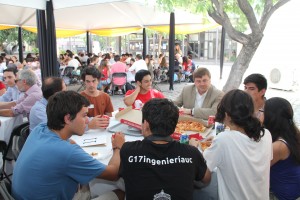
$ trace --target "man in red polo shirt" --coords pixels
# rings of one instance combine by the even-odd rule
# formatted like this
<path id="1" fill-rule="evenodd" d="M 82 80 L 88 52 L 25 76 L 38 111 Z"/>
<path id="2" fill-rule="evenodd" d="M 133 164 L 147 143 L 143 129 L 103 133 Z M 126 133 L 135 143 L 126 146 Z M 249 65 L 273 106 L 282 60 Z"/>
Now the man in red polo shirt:
<path id="1" fill-rule="evenodd" d="M 136 100 L 138 103 L 138 100 L 143 104 L 153 98 L 165 98 L 163 94 L 160 92 L 154 89 L 152 89 L 152 81 L 150 72 L 147 70 L 140 70 L 136 73 L 135 77 L 136 85 L 136 89 L 134 90 L 129 90 L 125 95 L 124 101 L 125 105 L 130 106 L 131 104 L 133 108 L 136 108 L 135 104 Z"/>

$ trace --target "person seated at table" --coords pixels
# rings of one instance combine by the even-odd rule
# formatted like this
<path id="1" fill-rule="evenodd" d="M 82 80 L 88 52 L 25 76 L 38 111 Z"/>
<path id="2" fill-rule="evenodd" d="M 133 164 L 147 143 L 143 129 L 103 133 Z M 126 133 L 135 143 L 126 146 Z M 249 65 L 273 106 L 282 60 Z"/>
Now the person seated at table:
<path id="1" fill-rule="evenodd" d="M 143 118 L 142 121 L 142 134 L 145 138 L 141 141 L 125 142 L 120 151 L 121 163 L 119 172 L 125 183 L 126 199 L 159 199 L 158 197 L 165 199 L 192 199 L 194 186 L 194 181 L 201 181 L 204 183 L 209 183 L 211 175 L 199 150 L 195 147 L 174 141 L 170 136 L 174 131 L 179 117 L 179 112 L 177 107 L 168 99 L 151 99 L 143 106 L 142 111 Z"/>
<path id="2" fill-rule="evenodd" d="M 98 56 L 94 55 L 94 56 L 90 58 L 90 64 L 89 62 L 88 67 L 93 67 L 98 68 L 99 58 Z"/>
<path id="3" fill-rule="evenodd" d="M 17 69 L 13 68 L 8 68 L 3 71 L 3 81 L 4 79 L 6 86 L 7 84 L 7 90 L 0 98 L 0 102 L 6 102 L 17 101 L 19 98 L 21 94 L 16 85 L 16 81 L 17 71 L 18 73 Z M 23 96 L 23 93 L 22 94 Z"/>
<path id="4" fill-rule="evenodd" d="M 184 106 L 180 110 L 185 114 L 191 115 L 197 118 L 206 119 L 211 115 L 216 115 L 217 107 L 223 96 L 223 92 L 214 87 L 211 83 L 211 74 L 207 68 L 197 68 L 193 74 L 194 84 L 188 85 L 183 88 L 180 94 L 173 102 L 179 107 Z"/>
<path id="5" fill-rule="evenodd" d="M 143 59 L 142 55 L 141 54 L 137 54 L 136 56 L 136 60 L 133 64 L 128 70 L 128 71 L 133 72 L 133 70 L 136 74 L 139 70 L 145 69 L 143 70 L 147 70 L 148 68 L 146 63 Z"/>
<path id="6" fill-rule="evenodd" d="M 108 94 L 107 94 L 102 91 L 97 90 L 97 87 L 99 83 L 101 75 L 98 69 L 94 68 L 87 68 L 82 71 L 81 77 L 85 84 L 85 90 L 80 93 L 82 95 L 88 99 L 90 103 L 90 105 L 88 111 L 88 117 L 90 117 L 90 121 L 87 128 L 91 129 L 102 128 L 106 128 L 109 124 L 109 119 L 102 117 L 103 115 L 107 115 L 110 117 L 112 116 L 113 108 L 111 100 Z"/>
<path id="7" fill-rule="evenodd" d="M 62 78 L 54 77 L 49 77 L 43 80 L 42 88 L 43 98 L 35 103 L 33 107 L 32 107 L 29 115 L 30 127 L 29 125 L 30 133 L 38 124 L 47 122 L 46 108 L 48 101 L 48 99 L 57 92 L 61 91 L 65 91 L 67 89 L 65 84 Z"/>
<path id="8" fill-rule="evenodd" d="M 101 73 L 101 76 L 99 84 L 97 87 L 97 89 L 102 90 L 104 92 L 108 91 L 106 92 L 108 93 L 110 92 L 109 89 L 111 81 L 110 76 L 111 78 L 110 70 L 108 66 L 108 61 L 106 60 L 102 60 L 100 63 L 100 64 L 99 68 L 98 68 Z"/>
<path id="9" fill-rule="evenodd" d="M 73 66 L 75 71 L 76 71 L 79 66 L 81 66 L 80 62 L 77 59 L 73 58 L 74 56 L 73 52 L 69 50 L 67 50 L 65 54 L 64 53 L 65 58 L 64 62 L 66 66 Z"/>
<path id="10" fill-rule="evenodd" d="M 213 171 L 217 166 L 218 192 L 220 200 L 243 199 L 260 199 L 262 200 L 269 199 L 269 187 L 270 165 L 272 158 L 272 140 L 270 132 L 262 127 L 260 122 L 254 115 L 254 108 L 251 96 L 242 90 L 232 90 L 225 94 L 218 107 L 215 121 L 222 123 L 230 129 L 218 134 L 212 141 L 211 146 L 204 151 L 203 155 L 209 170 Z"/>
<path id="11" fill-rule="evenodd" d="M 267 99 L 264 106 L 264 114 L 263 112 L 264 119 L 263 123 L 265 127 L 271 132 L 273 144 L 273 160 L 271 161 L 270 182 L 270 189 L 273 194 L 279 199 L 297 199 L 300 195 L 300 132 L 293 120 L 294 115 L 292 106 L 288 101 L 282 98 L 278 97 Z"/>
<path id="12" fill-rule="evenodd" d="M 120 72 L 126 73 L 127 71 L 126 64 L 120 61 L 120 57 L 119 55 L 115 55 L 114 58 L 115 62 L 116 63 L 112 64 L 111 69 L 111 74 L 118 73 L 122 73 Z M 118 85 L 123 85 L 124 82 L 126 82 L 125 77 L 114 77 L 114 84 Z M 112 88 L 112 84 L 110 87 L 111 87 L 108 93 L 111 94 L 111 90 L 113 90 L 116 88 Z M 121 86 L 119 86 L 118 89 L 119 92 L 123 92 L 120 90 L 122 89 Z"/>
<path id="13" fill-rule="evenodd" d="M 22 70 L 17 73 L 16 84 L 20 92 L 24 92 L 24 95 L 16 101 L 6 102 L 0 102 L 0 116 L 12 117 L 13 116 L 21 114 L 26 115 L 28 118 L 31 109 L 35 102 L 40 100 L 42 97 L 42 92 L 40 87 L 36 84 L 37 80 L 37 78 L 35 74 L 32 70 L 28 69 L 26 70 Z"/>
<path id="14" fill-rule="evenodd" d="M 267 81 L 265 77 L 261 74 L 251 74 L 245 78 L 243 83 L 244 85 L 244 91 L 245 91 L 252 97 L 254 104 L 254 112 L 256 117 L 260 119 L 261 116 L 264 109 L 265 99 L 266 101 L 265 95 L 267 88 Z M 262 118 L 261 121 L 262 123 Z"/>
<path id="15" fill-rule="evenodd" d="M 140 70 L 135 74 L 136 87 L 134 90 L 130 90 L 126 92 L 124 99 L 124 102 L 126 106 L 131 106 L 131 104 L 133 108 L 136 108 L 135 104 L 138 99 L 142 104 L 143 104 L 153 98 L 165 98 L 163 94 L 160 92 L 154 89 L 152 89 L 152 80 L 150 72 L 147 70 Z"/>
<path id="16" fill-rule="evenodd" d="M 70 142 L 71 135 L 83 135 L 88 121 L 87 114 L 90 103 L 85 97 L 74 91 L 62 91 L 55 94 L 49 98 L 47 108 L 47 116 L 48 120 L 47 124 L 39 124 L 31 133 L 25 143 L 14 167 L 12 184 L 12 194 L 15 199 L 39 199 L 42 197 L 45 199 L 72 199 L 78 187 L 78 184 L 88 184 L 93 178 L 99 178 L 109 180 L 117 180 L 120 162 L 120 158 L 119 151 L 124 142 L 124 134 L 116 133 L 114 138 L 112 138 L 113 155 L 107 166 L 101 163 L 88 154 L 78 145 Z M 118 199 L 115 193 L 110 193 L 111 197 L 107 199 Z"/>

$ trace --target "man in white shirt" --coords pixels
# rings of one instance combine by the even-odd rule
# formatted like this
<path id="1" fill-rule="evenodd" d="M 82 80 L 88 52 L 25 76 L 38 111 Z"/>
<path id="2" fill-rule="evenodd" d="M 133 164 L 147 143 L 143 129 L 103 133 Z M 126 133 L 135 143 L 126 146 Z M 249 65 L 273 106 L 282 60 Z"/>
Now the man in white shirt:
<path id="1" fill-rule="evenodd" d="M 148 70 L 146 62 L 143 60 L 142 55 L 138 54 L 136 56 L 136 60 L 132 66 L 127 70 L 130 71 L 135 71 L 136 74 L 139 70 L 143 69 L 146 70 Z"/>
<path id="2" fill-rule="evenodd" d="M 67 64 L 67 66 L 71 66 L 75 67 L 74 71 L 75 69 L 75 72 L 80 65 L 79 61 L 78 60 L 73 58 L 73 53 L 70 51 L 69 51 L 65 53 L 65 60 Z"/>
<path id="3" fill-rule="evenodd" d="M 217 111 L 217 107 L 223 96 L 223 92 L 214 87 L 211 83 L 211 74 L 207 68 L 199 68 L 194 71 L 193 76 L 194 80 L 194 84 L 185 86 L 179 96 L 173 101 L 175 105 L 181 107 L 182 105 L 181 111 L 185 114 L 191 115 L 197 118 L 203 119 L 207 119 L 211 115 L 215 115 Z"/>

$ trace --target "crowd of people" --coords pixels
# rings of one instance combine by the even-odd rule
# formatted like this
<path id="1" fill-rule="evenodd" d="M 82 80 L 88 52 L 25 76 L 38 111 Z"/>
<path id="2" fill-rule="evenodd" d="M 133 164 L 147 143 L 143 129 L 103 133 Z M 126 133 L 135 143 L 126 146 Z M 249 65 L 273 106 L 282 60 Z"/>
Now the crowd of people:
<path id="1" fill-rule="evenodd" d="M 185 86 L 177 98 L 169 100 L 159 91 L 152 88 L 152 82 L 163 74 L 158 70 L 167 68 L 166 57 L 161 55 L 156 69 L 152 56 L 148 56 L 144 59 L 139 53 L 134 60 L 130 54 L 118 55 L 96 55 L 86 56 L 80 53 L 77 60 L 71 51 L 67 51 L 61 58 L 61 64 L 66 66 L 81 67 L 80 77 L 86 86 L 80 93 L 73 91 L 66 91 L 66 86 L 63 79 L 58 77 L 48 77 L 39 85 L 37 75 L 32 67 L 6 67 L 2 72 L 6 90 L 0 97 L 0 116 L 15 116 L 21 114 L 28 117 L 30 125 L 30 134 L 16 162 L 12 183 L 12 193 L 15 199 L 72 199 L 78 189 L 78 184 L 85 185 L 95 178 L 110 180 L 124 179 L 125 191 L 118 189 L 99 196 L 97 200 L 110 199 L 179 199 L 197 199 L 193 194 L 197 182 L 204 184 L 202 191 L 209 187 L 213 173 L 217 174 L 217 198 L 226 200 L 233 199 L 297 199 L 300 195 L 300 132 L 293 120 L 293 110 L 291 104 L 283 98 L 278 97 L 267 99 L 265 95 L 267 91 L 267 80 L 262 74 L 251 74 L 244 79 L 244 90 L 237 89 L 224 93 L 211 84 L 211 75 L 209 69 L 201 67 L 194 68 L 191 59 L 182 55 L 179 47 L 175 48 L 177 66 L 183 66 L 174 72 L 179 76 L 186 75 L 194 82 Z M 71 135 L 82 135 L 89 129 L 108 128 L 114 109 L 109 95 L 113 89 L 125 94 L 124 101 L 125 105 L 142 111 L 142 141 L 126 142 L 123 133 L 116 133 L 111 139 L 113 154 L 109 163 L 105 165 L 92 157 L 70 139 Z M 213 115 L 217 122 L 224 124 L 227 129 L 210 139 L 212 145 L 202 153 L 198 150 L 200 142 L 196 139 L 191 139 L 189 145 L 174 141 L 170 136 L 174 131 L 179 118 L 179 112 L 192 117 L 206 120 Z M 119 72 L 131 74 L 136 87 L 128 90 L 124 87 L 129 75 L 113 80 L 113 74 Z"/>

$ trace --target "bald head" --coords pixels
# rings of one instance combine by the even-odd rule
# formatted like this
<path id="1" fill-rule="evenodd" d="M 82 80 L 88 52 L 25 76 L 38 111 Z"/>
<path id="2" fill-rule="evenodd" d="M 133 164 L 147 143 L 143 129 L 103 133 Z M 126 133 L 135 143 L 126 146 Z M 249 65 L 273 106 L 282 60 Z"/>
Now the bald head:
<path id="1" fill-rule="evenodd" d="M 47 99 L 57 92 L 61 91 L 66 90 L 66 86 L 62 78 L 56 77 L 49 77 L 44 79 L 42 86 L 43 97 L 46 99 Z"/>

